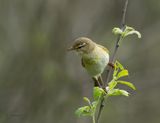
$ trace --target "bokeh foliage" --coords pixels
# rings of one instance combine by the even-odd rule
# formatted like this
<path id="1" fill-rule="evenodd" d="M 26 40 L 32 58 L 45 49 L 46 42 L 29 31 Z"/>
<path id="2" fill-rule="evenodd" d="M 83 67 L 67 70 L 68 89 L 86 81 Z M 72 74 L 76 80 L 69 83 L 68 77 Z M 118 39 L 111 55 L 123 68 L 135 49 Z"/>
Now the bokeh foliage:
<path id="1" fill-rule="evenodd" d="M 88 122 L 87 119 L 77 119 L 74 114 L 74 112 L 82 99 L 81 97 L 86 96 L 86 93 L 91 96 L 92 81 L 82 68 L 80 64 L 80 60 L 76 55 L 67 53 L 66 50 L 70 45 L 74 39 L 80 36 L 87 36 L 110 49 L 110 53 L 112 54 L 116 39 L 112 33 L 112 28 L 119 25 L 121 17 L 121 12 L 124 2 L 123 0 L 0 0 L 0 99 L 0 122 L 5 123 L 65 123 L 83 123 Z M 118 55 L 120 60 L 130 72 L 129 81 L 133 82 L 137 89 L 136 93 L 132 92 L 130 99 L 122 98 L 117 98 L 109 100 L 107 105 L 103 113 L 101 122 L 124 123 L 160 123 L 160 105 L 159 107 L 160 99 L 160 85 L 159 78 L 160 66 L 159 68 L 160 59 L 159 55 L 160 49 L 160 34 L 160 2 L 156 0 L 129 0 L 126 23 L 134 27 L 141 32 L 143 37 L 138 42 L 133 40 L 138 40 L 134 36 L 124 40 L 130 40 L 120 47 Z"/>

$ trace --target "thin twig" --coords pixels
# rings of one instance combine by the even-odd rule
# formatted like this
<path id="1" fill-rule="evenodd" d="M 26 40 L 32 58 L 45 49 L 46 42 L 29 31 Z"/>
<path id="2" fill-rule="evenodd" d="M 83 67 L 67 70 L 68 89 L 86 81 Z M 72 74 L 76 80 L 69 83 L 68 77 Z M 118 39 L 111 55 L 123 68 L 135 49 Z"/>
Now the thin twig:
<path id="1" fill-rule="evenodd" d="M 104 107 L 104 98 L 102 98 L 100 104 L 99 111 L 97 117 L 97 123 L 98 123 L 102 110 Z"/>
<path id="2" fill-rule="evenodd" d="M 125 28 L 126 13 L 127 9 L 128 3 L 129 0 L 125 0 L 125 4 L 122 12 L 122 18 L 121 23 L 120 27 L 121 25 L 121 30 L 124 30 Z M 121 39 L 121 35 L 118 35 L 115 47 L 113 54 L 113 56 L 111 58 L 110 62 L 114 64 L 116 58 L 116 54 L 118 50 L 119 46 L 119 42 Z M 98 123 L 100 116 L 104 106 L 104 98 L 103 98 L 100 103 L 99 111 L 97 117 L 97 123 Z M 109 82 L 112 71 L 112 67 L 109 66 L 109 70 L 108 68 L 107 73 L 106 77 L 107 75 L 107 79 L 106 83 L 108 83 Z"/>
<path id="3" fill-rule="evenodd" d="M 126 13 L 126 12 L 128 4 L 128 0 L 126 0 L 125 3 L 122 13 L 122 18 L 121 23 L 120 27 L 121 25 L 121 30 L 124 30 L 125 28 Z M 119 46 L 119 42 L 121 38 L 121 35 L 118 35 L 115 47 L 113 54 L 113 56 L 111 58 L 110 62 L 114 64 L 116 58 L 116 54 L 118 50 Z M 110 78 L 110 75 L 112 71 L 112 67 L 109 66 L 109 69 L 107 73 L 107 79 L 106 83 L 108 83 Z"/>

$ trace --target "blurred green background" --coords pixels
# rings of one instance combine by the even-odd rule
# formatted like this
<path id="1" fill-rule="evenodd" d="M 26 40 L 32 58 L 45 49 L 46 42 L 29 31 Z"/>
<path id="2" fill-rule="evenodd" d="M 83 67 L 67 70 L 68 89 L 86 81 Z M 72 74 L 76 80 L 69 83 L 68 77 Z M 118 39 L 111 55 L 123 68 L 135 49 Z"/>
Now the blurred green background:
<path id="1" fill-rule="evenodd" d="M 91 79 L 81 66 L 80 62 L 80 58 L 73 53 L 66 53 L 67 47 L 71 45 L 74 39 L 81 36 L 86 36 L 105 46 L 110 50 L 112 55 L 116 39 L 112 32 L 112 28 L 120 25 L 124 0 L 0 0 L 0 123 L 88 123 L 92 121 L 88 118 L 77 118 L 74 113 L 77 107 L 84 105 L 81 98 L 84 96 L 92 97 L 92 90 L 93 84 Z M 143 37 L 139 39 L 134 35 L 127 38 L 121 46 L 117 55 L 119 61 L 130 71 L 129 81 L 133 82 L 137 88 L 136 92 L 129 90 L 131 94 L 130 98 L 122 97 L 113 97 L 108 100 L 101 116 L 101 123 L 160 123 L 160 42 L 160 1 L 156 0 L 130 0 L 127 12 L 126 23 L 140 31 Z"/>

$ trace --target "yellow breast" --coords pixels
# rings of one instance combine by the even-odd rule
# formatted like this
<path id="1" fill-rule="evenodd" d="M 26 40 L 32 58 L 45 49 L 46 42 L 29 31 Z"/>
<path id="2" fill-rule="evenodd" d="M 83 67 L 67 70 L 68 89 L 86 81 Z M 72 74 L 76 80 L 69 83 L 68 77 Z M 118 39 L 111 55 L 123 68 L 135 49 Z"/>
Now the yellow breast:
<path id="1" fill-rule="evenodd" d="M 84 66 L 88 73 L 92 76 L 96 76 L 103 73 L 103 72 L 109 61 L 109 56 L 108 52 L 107 52 L 100 47 L 97 47 L 93 50 L 94 51 L 88 54 L 83 54 L 82 57 L 83 62 Z"/>

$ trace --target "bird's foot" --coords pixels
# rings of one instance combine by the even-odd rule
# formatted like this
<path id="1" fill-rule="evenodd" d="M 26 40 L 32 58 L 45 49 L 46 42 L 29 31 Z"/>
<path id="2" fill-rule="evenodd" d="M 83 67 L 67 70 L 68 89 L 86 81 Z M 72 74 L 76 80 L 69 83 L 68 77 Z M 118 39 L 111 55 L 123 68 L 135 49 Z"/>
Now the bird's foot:
<path id="1" fill-rule="evenodd" d="M 108 63 L 108 65 L 114 69 L 115 67 L 114 63 Z"/>

